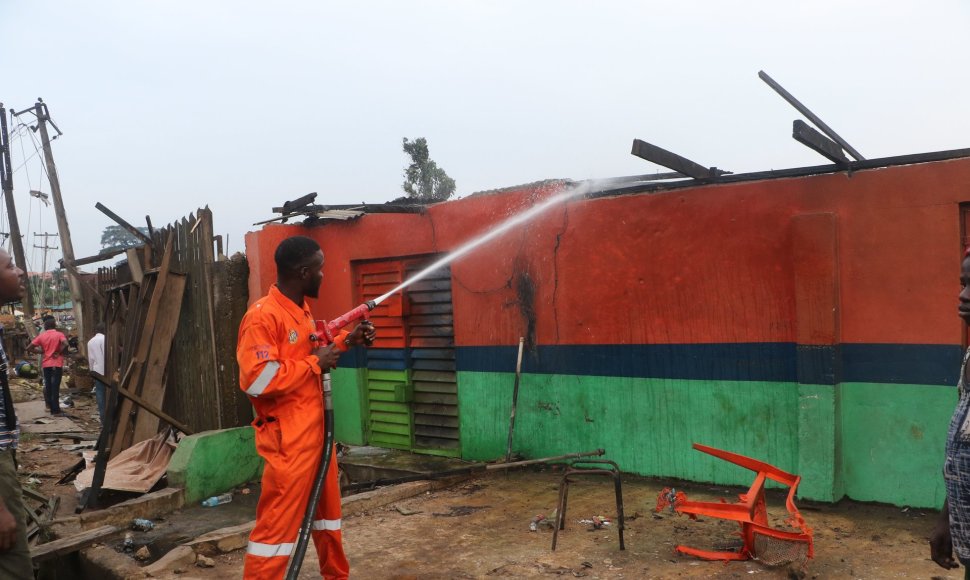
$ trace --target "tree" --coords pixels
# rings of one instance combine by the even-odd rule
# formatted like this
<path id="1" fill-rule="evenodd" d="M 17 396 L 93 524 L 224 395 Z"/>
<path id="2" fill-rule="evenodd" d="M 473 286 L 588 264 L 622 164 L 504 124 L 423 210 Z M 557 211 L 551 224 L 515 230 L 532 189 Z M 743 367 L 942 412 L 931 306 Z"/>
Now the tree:
<path id="1" fill-rule="evenodd" d="M 403 140 L 403 150 L 410 157 L 411 162 L 404 172 L 405 180 L 402 186 L 409 198 L 427 202 L 444 201 L 452 196 L 456 187 L 456 182 L 430 158 L 427 142 L 425 138 L 418 138 L 411 142 L 406 136 Z"/>
<path id="2" fill-rule="evenodd" d="M 121 246 L 126 247 L 135 246 L 141 244 L 141 241 L 120 225 L 108 225 L 103 231 L 100 243 L 103 248 L 108 248 Z M 148 236 L 148 227 L 141 227 L 137 229 Z"/>

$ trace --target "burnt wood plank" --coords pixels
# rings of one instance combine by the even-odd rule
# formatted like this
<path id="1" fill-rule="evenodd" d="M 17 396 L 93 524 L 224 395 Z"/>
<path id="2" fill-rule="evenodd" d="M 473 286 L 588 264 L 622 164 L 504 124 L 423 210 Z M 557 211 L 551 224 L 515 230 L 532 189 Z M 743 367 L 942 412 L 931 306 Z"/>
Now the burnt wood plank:
<path id="1" fill-rule="evenodd" d="M 696 179 L 708 179 L 716 176 L 716 170 L 705 167 L 679 155 L 639 139 L 634 139 L 631 154 Z"/>

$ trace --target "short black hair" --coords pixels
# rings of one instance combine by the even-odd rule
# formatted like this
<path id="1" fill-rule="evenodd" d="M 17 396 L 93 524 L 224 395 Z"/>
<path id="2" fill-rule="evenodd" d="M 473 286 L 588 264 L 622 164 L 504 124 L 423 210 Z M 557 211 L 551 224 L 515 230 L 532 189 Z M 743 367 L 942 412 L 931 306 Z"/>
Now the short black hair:
<path id="1" fill-rule="evenodd" d="M 284 274 L 295 273 L 306 264 L 309 259 L 321 249 L 318 243 L 309 237 L 301 236 L 295 236 L 283 240 L 276 249 L 274 257 L 277 268 L 278 275 Z"/>
<path id="2" fill-rule="evenodd" d="M 56 328 L 56 319 L 53 317 L 45 317 L 44 320 L 44 325 L 45 329 L 52 329 Z"/>
<path id="3" fill-rule="evenodd" d="M 106 326 L 104 322 L 99 322 L 96 324 L 94 329 L 95 333 L 105 333 L 106 329 Z"/>

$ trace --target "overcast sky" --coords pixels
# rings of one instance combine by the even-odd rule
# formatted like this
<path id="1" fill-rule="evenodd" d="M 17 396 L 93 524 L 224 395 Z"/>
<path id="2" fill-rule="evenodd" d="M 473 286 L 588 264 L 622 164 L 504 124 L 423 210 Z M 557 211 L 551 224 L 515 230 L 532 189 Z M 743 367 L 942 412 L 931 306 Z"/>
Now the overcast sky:
<path id="1" fill-rule="evenodd" d="M 633 137 L 640 138 L 707 165 L 742 172 L 820 164 L 826 161 L 789 137 L 797 113 L 756 77 L 763 68 L 869 158 L 970 147 L 970 33 L 970 2 L 832 1 L 781 2 L 776 0 L 648 2 L 538 0 L 490 1 L 253 2 L 236 0 L 84 1 L 0 0 L 0 36 L 4 41 L 0 86 L 0 102 L 20 111 L 42 96 L 64 135 L 53 144 L 77 257 L 97 253 L 102 229 L 112 223 L 93 207 L 98 200 L 139 226 L 147 214 L 159 226 L 207 204 L 213 209 L 216 233 L 228 234 L 230 251 L 242 250 L 242 235 L 280 203 L 315 190 L 320 204 L 380 203 L 402 195 L 402 137 L 427 137 L 433 159 L 457 181 L 458 195 L 550 178 L 583 179 L 647 173 L 661 169 L 629 154 Z M 52 211 L 27 195 L 31 188 L 49 192 L 31 137 L 22 131 L 12 142 L 17 207 L 23 233 L 57 232 Z M 40 270 L 40 251 L 28 251 L 31 270 Z"/>

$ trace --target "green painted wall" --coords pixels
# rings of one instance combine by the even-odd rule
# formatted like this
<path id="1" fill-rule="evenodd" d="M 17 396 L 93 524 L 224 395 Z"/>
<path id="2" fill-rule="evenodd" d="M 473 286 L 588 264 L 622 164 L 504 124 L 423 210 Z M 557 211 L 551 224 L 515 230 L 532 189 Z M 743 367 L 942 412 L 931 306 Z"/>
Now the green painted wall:
<path id="1" fill-rule="evenodd" d="M 366 443 L 365 415 L 366 411 L 366 402 L 362 392 L 361 370 L 357 368 L 338 368 L 331 370 L 331 380 L 334 411 L 335 441 L 353 445 L 362 445 Z"/>
<path id="2" fill-rule="evenodd" d="M 845 495 L 839 476 L 842 458 L 841 453 L 841 440 L 839 428 L 840 405 L 839 396 L 841 386 L 798 384 L 798 467 L 794 472 L 802 477 L 799 487 L 800 497 L 823 501 L 836 501 Z"/>
<path id="3" fill-rule="evenodd" d="M 756 457 L 793 472 L 798 466 L 799 391 L 796 383 L 750 382 L 725 382 L 556 375 L 523 375 L 520 387 L 513 450 L 531 458 L 602 448 L 626 472 L 748 486 L 753 478 L 749 472 L 691 449 L 691 443 L 698 442 Z M 493 459 L 505 454 L 513 374 L 464 372 L 458 373 L 463 458 L 478 460 Z"/>
<path id="4" fill-rule="evenodd" d="M 254 440 L 254 429 L 248 426 L 216 431 L 208 431 L 185 437 L 180 442 L 168 466 L 167 475 L 170 486 L 184 488 L 186 503 L 197 502 L 213 495 L 219 494 L 244 483 L 258 479 L 261 475 L 263 462 L 256 452 Z"/>
<path id="5" fill-rule="evenodd" d="M 916 385 L 894 385 L 863 383 L 843 383 L 842 390 L 843 470 L 846 494 L 853 499 L 887 502 L 918 507 L 941 507 L 945 497 L 942 470 L 946 432 L 957 398 L 956 388 L 951 387 Z"/>
<path id="6" fill-rule="evenodd" d="M 957 398 L 953 387 L 849 383 L 835 386 L 766 382 L 669 380 L 559 375 L 522 375 L 513 450 L 533 458 L 601 448 L 628 473 L 739 485 L 751 484 L 751 473 L 692 450 L 693 441 L 755 457 L 802 476 L 799 497 L 834 502 L 843 497 L 918 507 L 940 507 L 944 494 L 941 472 L 947 424 Z M 513 384 L 512 373 L 460 372 L 459 395 L 463 459 L 486 460 L 504 457 Z"/>

